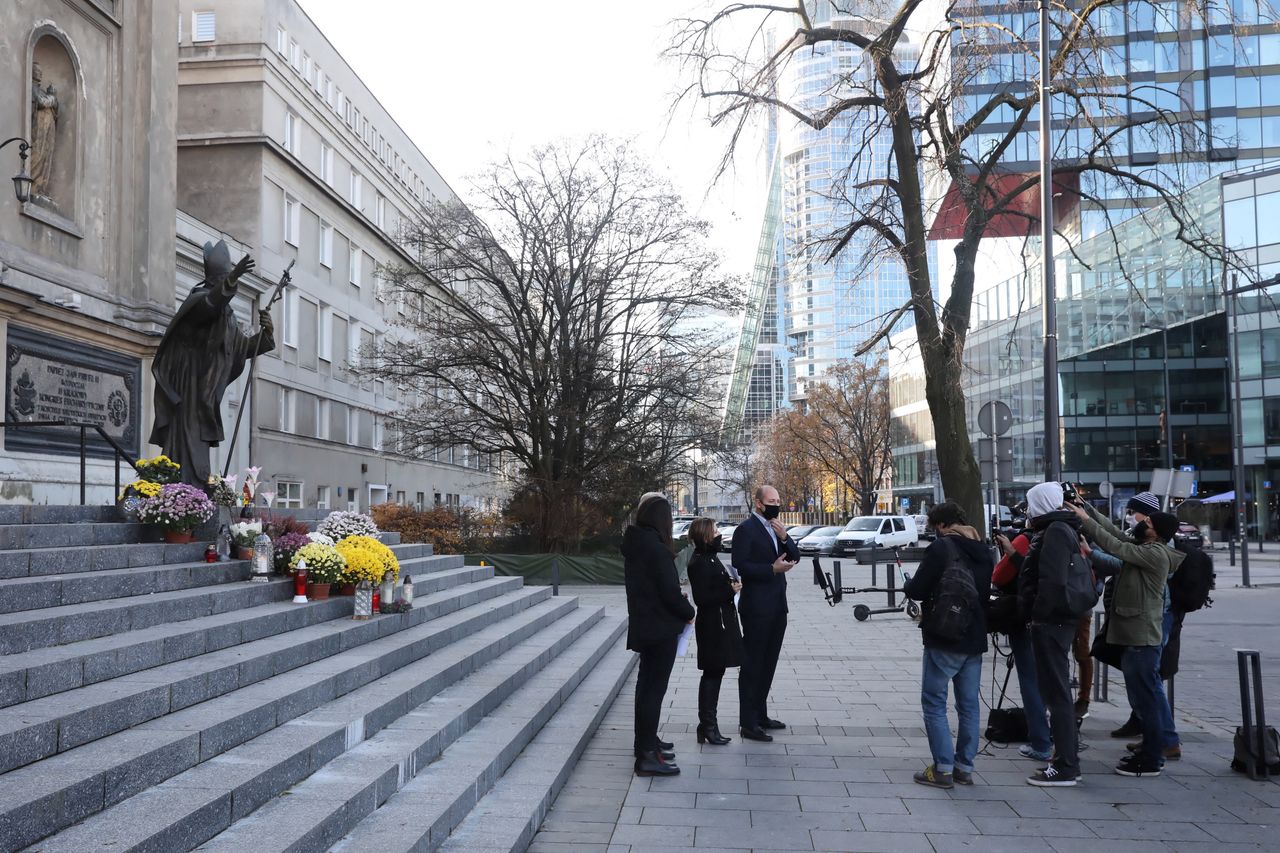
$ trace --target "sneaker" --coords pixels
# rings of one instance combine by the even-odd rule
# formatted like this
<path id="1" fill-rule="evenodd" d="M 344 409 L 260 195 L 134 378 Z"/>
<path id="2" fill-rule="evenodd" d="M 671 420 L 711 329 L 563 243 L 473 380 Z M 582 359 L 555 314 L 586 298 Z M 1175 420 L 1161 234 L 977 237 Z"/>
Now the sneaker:
<path id="1" fill-rule="evenodd" d="M 1159 776 L 1162 770 L 1163 763 L 1156 764 L 1147 762 L 1137 755 L 1131 755 L 1121 760 L 1113 771 L 1118 775 L 1133 777 Z"/>
<path id="2" fill-rule="evenodd" d="M 1069 774 L 1051 765 L 1037 772 L 1027 779 L 1028 784 L 1039 787 L 1062 787 L 1075 786 L 1079 780 L 1079 773 Z"/>
<path id="3" fill-rule="evenodd" d="M 1052 751 L 1041 752 L 1036 750 L 1029 744 L 1023 744 L 1018 749 L 1019 754 L 1023 757 L 1042 762 L 1046 762 L 1052 759 Z"/>
<path id="4" fill-rule="evenodd" d="M 973 779 L 972 772 L 955 768 L 952 775 L 955 784 L 964 785 L 973 785 Z"/>
<path id="5" fill-rule="evenodd" d="M 1077 720 L 1081 721 L 1089 716 L 1089 701 L 1087 700 L 1078 699 L 1074 705 L 1074 714 Z"/>
<path id="6" fill-rule="evenodd" d="M 1180 744 L 1163 748 L 1162 755 L 1167 760 L 1178 760 L 1182 757 Z M 1126 745 L 1126 750 L 1132 754 L 1136 754 L 1141 748 L 1141 741 L 1137 742 L 1132 742 Z"/>
<path id="7" fill-rule="evenodd" d="M 1110 733 L 1111 738 L 1130 738 L 1138 736 L 1142 734 L 1141 726 L 1139 722 L 1131 717 L 1128 721 L 1119 728 Z"/>
<path id="8" fill-rule="evenodd" d="M 938 772 L 935 765 L 929 765 L 925 770 L 915 773 L 913 779 L 916 783 L 931 787 L 945 789 L 950 789 L 954 787 L 953 774 L 949 773 L 942 773 Z"/>

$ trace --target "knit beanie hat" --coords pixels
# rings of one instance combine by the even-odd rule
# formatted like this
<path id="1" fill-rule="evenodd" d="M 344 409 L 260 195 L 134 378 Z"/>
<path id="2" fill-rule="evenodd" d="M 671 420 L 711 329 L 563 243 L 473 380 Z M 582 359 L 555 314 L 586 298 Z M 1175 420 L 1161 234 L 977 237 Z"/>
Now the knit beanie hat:
<path id="1" fill-rule="evenodd" d="M 1179 527 L 1179 521 L 1177 517 L 1170 513 L 1157 511 L 1150 514 L 1150 523 L 1161 542 L 1167 542 L 1174 537 Z"/>
<path id="2" fill-rule="evenodd" d="M 1159 498 L 1149 491 L 1144 491 L 1136 495 L 1129 500 L 1126 506 L 1127 510 L 1149 515 L 1160 511 L 1160 502 Z"/>
<path id="3" fill-rule="evenodd" d="M 1063 506 L 1064 496 L 1061 484 L 1054 481 L 1048 481 L 1037 485 L 1028 490 L 1026 498 L 1027 502 L 1027 516 L 1031 519 L 1056 511 Z"/>

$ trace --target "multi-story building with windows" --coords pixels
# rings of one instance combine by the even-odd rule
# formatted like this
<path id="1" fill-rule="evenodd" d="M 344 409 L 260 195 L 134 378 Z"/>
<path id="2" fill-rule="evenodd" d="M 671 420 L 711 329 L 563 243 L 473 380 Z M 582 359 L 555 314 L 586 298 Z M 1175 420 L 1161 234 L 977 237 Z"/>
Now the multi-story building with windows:
<path id="1" fill-rule="evenodd" d="M 242 244 L 256 258 L 259 276 L 268 288 L 291 262 L 293 285 L 275 309 L 276 350 L 260 359 L 250 399 L 250 443 L 234 449 L 236 466 L 258 464 L 271 476 L 285 507 L 366 507 L 377 502 L 493 506 L 500 494 L 497 460 L 477 457 L 458 447 L 402 455 L 387 436 L 386 414 L 412 403 L 400 389 L 361 377 L 356 369 L 368 349 L 404 333 L 395 326 L 406 310 L 382 287 L 379 270 L 413 262 L 397 240 L 403 224 L 419 215 L 427 203 L 454 195 L 445 181 L 294 0 L 241 0 L 216 3 L 180 0 L 178 135 L 178 208 Z"/>

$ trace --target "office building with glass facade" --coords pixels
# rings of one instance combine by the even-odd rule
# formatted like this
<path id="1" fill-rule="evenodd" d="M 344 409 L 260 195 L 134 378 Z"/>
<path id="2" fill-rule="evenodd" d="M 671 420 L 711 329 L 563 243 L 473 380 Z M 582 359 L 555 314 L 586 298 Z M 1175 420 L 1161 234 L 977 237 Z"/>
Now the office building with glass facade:
<path id="1" fill-rule="evenodd" d="M 1280 320 L 1275 301 L 1280 285 L 1238 296 L 1236 325 L 1231 325 L 1223 288 L 1232 286 L 1230 273 L 1178 240 L 1176 223 L 1161 211 L 1152 210 L 1057 256 L 1060 401 L 1064 479 L 1094 487 L 1105 481 L 1116 487 L 1113 502 L 1119 507 L 1133 493 L 1149 487 L 1153 469 L 1172 467 L 1194 471 L 1198 498 L 1232 491 L 1232 334 L 1238 334 L 1243 437 L 1250 535 L 1277 536 L 1276 482 L 1280 479 Z M 980 438 L 976 415 L 986 401 L 1002 400 L 1012 408 L 1012 482 L 1000 484 L 1002 502 L 1011 503 L 1043 476 L 1043 399 L 1041 286 L 1038 268 L 980 291 L 975 297 L 972 328 L 965 353 L 968 420 L 972 440 Z M 1269 234 L 1265 224 L 1280 218 L 1280 164 L 1227 174 L 1207 181 L 1187 192 L 1187 205 L 1207 238 L 1228 244 L 1237 254 L 1239 285 L 1280 274 L 1280 233 Z M 914 334 L 896 340 L 890 371 L 895 441 L 895 496 L 913 507 L 939 500 L 932 426 L 924 397 L 923 368 L 914 350 Z M 1213 520 L 1226 521 L 1229 504 Z"/>

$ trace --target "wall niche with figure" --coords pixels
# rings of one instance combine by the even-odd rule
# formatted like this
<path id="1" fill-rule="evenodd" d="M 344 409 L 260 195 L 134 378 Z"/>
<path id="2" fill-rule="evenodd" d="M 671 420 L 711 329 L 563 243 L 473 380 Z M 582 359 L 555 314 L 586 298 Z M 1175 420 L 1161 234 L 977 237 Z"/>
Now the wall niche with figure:
<path id="1" fill-rule="evenodd" d="M 28 164 L 33 181 L 32 196 L 27 212 L 35 217 L 68 230 L 74 230 L 79 156 L 78 140 L 79 74 L 73 55 L 61 33 L 44 28 L 33 33 L 29 84 L 29 128 L 31 148 Z"/>

